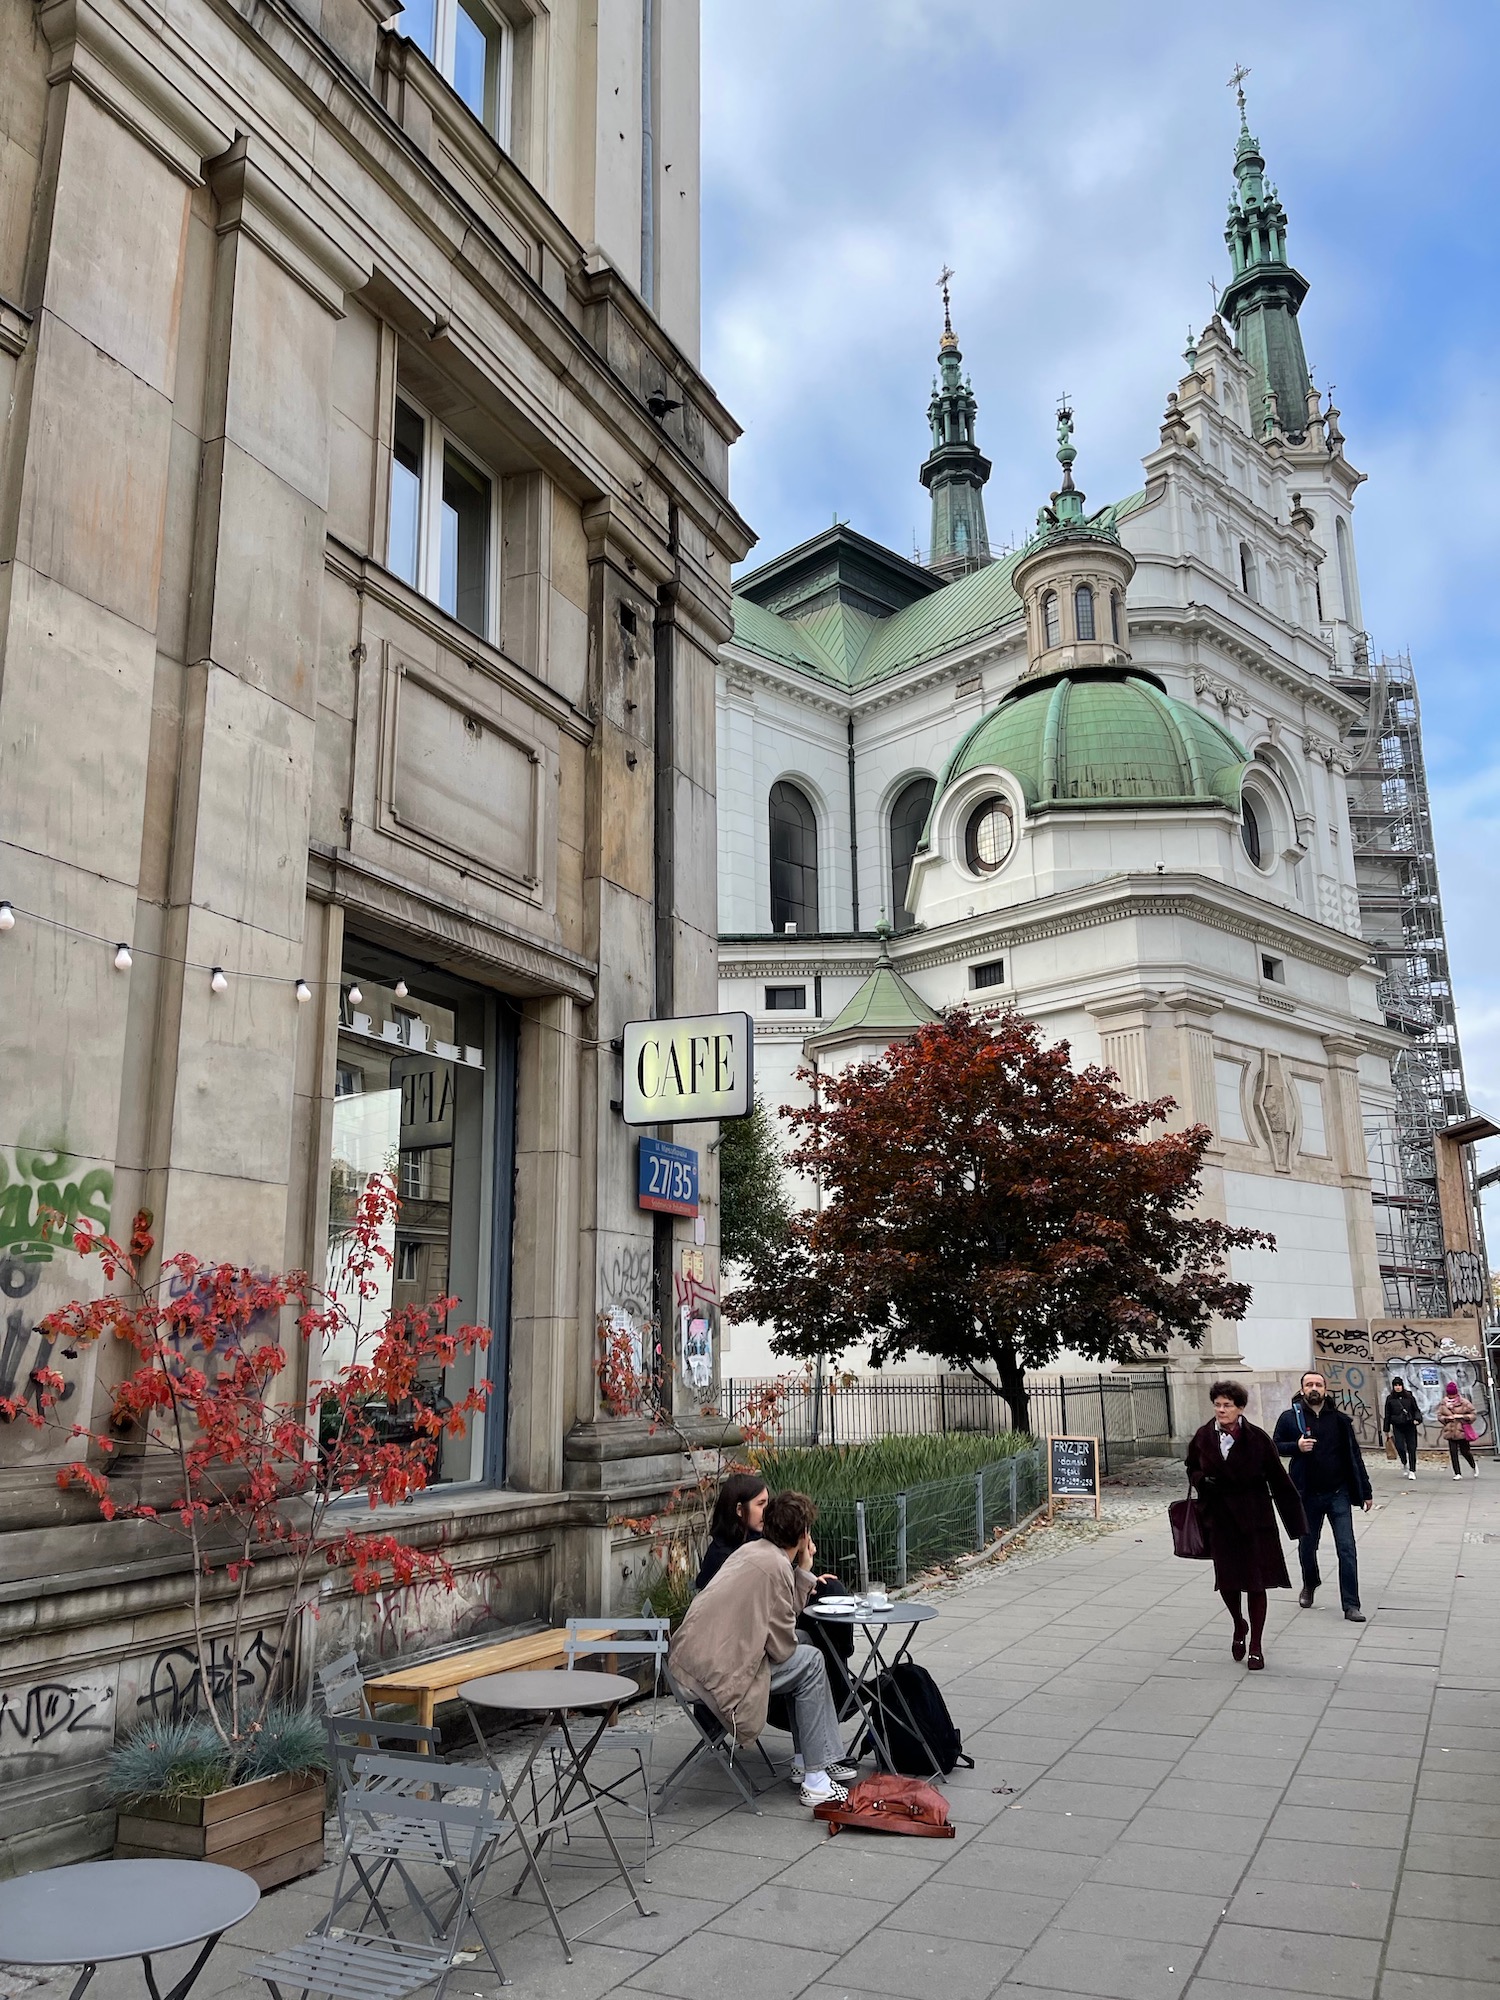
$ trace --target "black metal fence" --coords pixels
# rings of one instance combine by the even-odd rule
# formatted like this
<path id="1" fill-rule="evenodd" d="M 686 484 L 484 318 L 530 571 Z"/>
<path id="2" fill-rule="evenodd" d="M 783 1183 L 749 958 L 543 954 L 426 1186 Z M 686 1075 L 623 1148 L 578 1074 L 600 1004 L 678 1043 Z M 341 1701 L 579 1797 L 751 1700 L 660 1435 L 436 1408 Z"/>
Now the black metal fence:
<path id="1" fill-rule="evenodd" d="M 845 1385 L 835 1375 L 786 1385 L 770 1428 L 770 1440 L 779 1446 L 865 1442 L 888 1435 L 997 1434 L 1011 1429 L 1009 1408 L 1002 1399 L 971 1376 L 865 1376 Z M 1041 1438 L 1050 1433 L 1099 1437 L 1104 1469 L 1140 1457 L 1166 1454 L 1173 1431 L 1166 1369 L 1134 1369 L 1088 1375 L 1027 1377 L 1031 1435 Z M 728 1377 L 721 1385 L 720 1410 L 733 1422 L 752 1407 L 760 1424 L 771 1381 Z"/>
<path id="2" fill-rule="evenodd" d="M 828 1565 L 849 1589 L 864 1592 L 874 1583 L 901 1589 L 931 1566 L 989 1547 L 995 1536 L 1013 1527 L 1046 1500 L 1046 1486 L 1040 1451 L 1016 1452 L 975 1472 L 915 1485 L 902 1492 L 820 1503 L 817 1530 L 819 1566 Z"/>

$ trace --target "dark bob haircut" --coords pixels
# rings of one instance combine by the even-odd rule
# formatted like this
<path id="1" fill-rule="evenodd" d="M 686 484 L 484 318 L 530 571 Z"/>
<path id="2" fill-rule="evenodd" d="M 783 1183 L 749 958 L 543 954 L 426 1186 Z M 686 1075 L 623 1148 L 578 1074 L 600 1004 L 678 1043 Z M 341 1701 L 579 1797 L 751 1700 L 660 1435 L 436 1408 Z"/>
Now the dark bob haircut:
<path id="1" fill-rule="evenodd" d="M 776 1546 L 785 1550 L 793 1549 L 811 1529 L 817 1517 L 817 1506 L 809 1496 L 794 1490 L 775 1493 L 768 1503 L 763 1520 L 763 1536 Z"/>
<path id="2" fill-rule="evenodd" d="M 1209 1393 L 1211 1401 L 1217 1401 L 1221 1396 L 1233 1401 L 1237 1408 L 1243 1410 L 1248 1405 L 1248 1392 L 1242 1384 L 1227 1379 L 1214 1383 L 1211 1387 Z"/>

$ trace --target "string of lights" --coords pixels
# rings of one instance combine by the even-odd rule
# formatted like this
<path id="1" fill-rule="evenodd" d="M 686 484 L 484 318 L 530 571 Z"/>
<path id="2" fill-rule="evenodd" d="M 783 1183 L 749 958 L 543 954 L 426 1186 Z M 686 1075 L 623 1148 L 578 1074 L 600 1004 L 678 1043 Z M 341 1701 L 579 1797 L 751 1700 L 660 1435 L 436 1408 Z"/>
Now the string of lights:
<path id="1" fill-rule="evenodd" d="M 310 1003 L 318 989 L 341 989 L 351 1007 L 361 1006 L 365 997 L 357 982 L 344 987 L 342 979 L 308 981 L 306 977 L 263 972 L 228 971 L 219 964 L 195 961 L 107 936 L 13 904 L 9 899 L 0 898 L 0 934 L 12 932 L 23 918 L 101 946 L 112 952 L 112 965 L 117 972 L 128 973 L 138 956 L 208 975 L 211 993 L 221 995 L 228 991 L 232 979 L 289 986 L 298 1004 Z M 535 1023 L 584 1047 L 604 1049 L 614 1046 L 608 1041 L 573 1035 L 549 1022 Z M 405 976 L 398 976 L 391 989 L 396 999 L 408 998 L 410 990 Z"/>

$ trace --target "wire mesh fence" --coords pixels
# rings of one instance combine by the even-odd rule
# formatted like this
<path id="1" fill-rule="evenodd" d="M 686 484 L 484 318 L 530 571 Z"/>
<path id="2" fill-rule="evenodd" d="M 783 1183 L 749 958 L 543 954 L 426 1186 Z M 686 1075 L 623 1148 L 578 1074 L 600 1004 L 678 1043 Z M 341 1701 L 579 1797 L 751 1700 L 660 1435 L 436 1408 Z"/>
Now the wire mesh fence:
<path id="1" fill-rule="evenodd" d="M 1033 1450 L 1011 1454 L 972 1473 L 915 1485 L 907 1491 L 820 1503 L 817 1527 L 818 1567 L 834 1570 L 851 1590 L 865 1591 L 873 1583 L 902 1588 L 924 1569 L 989 1545 L 996 1531 L 1013 1527 L 1046 1499 L 1041 1452 Z"/>
<path id="2" fill-rule="evenodd" d="M 971 1377 L 901 1375 L 884 1379 L 863 1377 L 846 1384 L 836 1376 L 816 1377 L 787 1389 L 777 1408 L 770 1439 L 778 1446 L 867 1442 L 884 1436 L 976 1433 L 999 1435 L 1011 1429 L 1009 1408 L 999 1396 Z M 1124 1369 L 1087 1376 L 1029 1376 L 1030 1434 L 1041 1439 L 1049 1433 L 1099 1437 L 1103 1470 L 1138 1457 L 1165 1454 L 1170 1448 L 1172 1425 L 1166 1369 Z M 763 1380 L 726 1378 L 721 1385 L 720 1410 L 732 1421 L 753 1401 L 760 1405 L 770 1384 Z"/>

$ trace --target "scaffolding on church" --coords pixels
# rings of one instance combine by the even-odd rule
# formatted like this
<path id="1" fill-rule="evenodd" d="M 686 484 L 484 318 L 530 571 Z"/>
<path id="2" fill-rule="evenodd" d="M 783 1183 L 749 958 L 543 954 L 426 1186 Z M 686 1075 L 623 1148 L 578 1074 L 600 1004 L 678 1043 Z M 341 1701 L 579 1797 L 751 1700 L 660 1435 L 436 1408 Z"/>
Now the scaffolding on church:
<path id="1" fill-rule="evenodd" d="M 1434 1133 L 1469 1113 L 1448 958 L 1421 733 L 1419 693 L 1408 653 L 1373 658 L 1367 638 L 1360 637 L 1351 667 L 1337 670 L 1335 684 L 1364 705 L 1364 719 L 1349 732 L 1354 760 L 1346 781 L 1363 936 L 1383 974 L 1378 992 L 1388 1026 L 1406 1039 L 1392 1067 L 1397 1096 L 1394 1128 L 1367 1125 L 1379 1262 L 1388 1314 L 1444 1318 L 1449 1312 Z"/>

